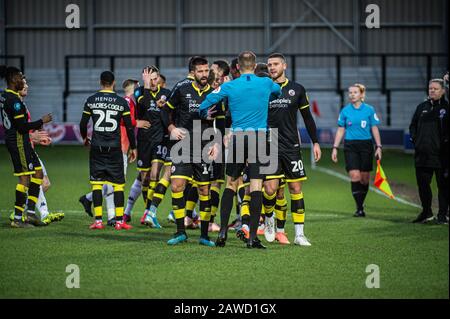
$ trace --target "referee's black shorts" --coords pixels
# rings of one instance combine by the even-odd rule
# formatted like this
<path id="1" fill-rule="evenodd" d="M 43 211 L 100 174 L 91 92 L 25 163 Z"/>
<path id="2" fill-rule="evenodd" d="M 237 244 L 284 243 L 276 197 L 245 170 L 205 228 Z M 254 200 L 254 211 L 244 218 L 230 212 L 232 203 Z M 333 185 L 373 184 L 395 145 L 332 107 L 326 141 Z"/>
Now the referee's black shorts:
<path id="1" fill-rule="evenodd" d="M 373 166 L 374 148 L 372 140 L 344 140 L 344 150 L 346 170 L 347 172 L 351 170 L 357 170 L 365 172 L 373 171 Z"/>
<path id="2" fill-rule="evenodd" d="M 226 164 L 226 175 L 235 179 L 241 176 L 246 168 L 247 168 L 248 179 L 263 179 L 265 175 L 274 174 L 278 165 L 275 165 L 273 173 L 266 169 L 270 163 L 262 163 L 263 159 L 259 157 L 264 151 L 261 147 L 265 145 L 265 155 L 267 155 L 269 145 L 268 142 L 266 133 L 259 132 L 259 134 L 253 133 L 255 137 L 253 138 L 249 137 L 250 132 L 234 132 L 230 142 L 228 156 Z"/>

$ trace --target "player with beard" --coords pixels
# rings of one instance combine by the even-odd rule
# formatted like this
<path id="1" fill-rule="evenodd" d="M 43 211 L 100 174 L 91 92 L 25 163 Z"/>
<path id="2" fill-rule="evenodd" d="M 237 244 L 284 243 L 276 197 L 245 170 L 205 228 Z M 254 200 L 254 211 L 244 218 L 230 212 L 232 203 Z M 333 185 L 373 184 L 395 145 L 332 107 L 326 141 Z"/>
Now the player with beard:
<path id="1" fill-rule="evenodd" d="M 210 172 L 208 170 L 210 163 L 205 162 L 203 158 L 198 162 L 193 153 L 193 144 L 200 141 L 193 141 L 193 136 L 200 134 L 201 137 L 204 131 L 212 126 L 211 121 L 205 120 L 200 120 L 198 108 L 205 99 L 207 95 L 213 91 L 211 87 L 207 82 L 209 71 L 208 61 L 204 58 L 200 57 L 196 57 L 191 61 L 193 68 L 194 81 L 181 86 L 173 92 L 166 105 L 171 109 L 174 116 L 172 117 L 173 121 L 168 125 L 168 130 L 172 139 L 183 142 L 182 140 L 186 138 L 190 146 L 190 153 L 188 159 L 175 160 L 174 147 L 171 150 L 172 166 L 171 183 L 173 212 L 176 220 L 177 231 L 172 239 L 168 241 L 168 245 L 176 245 L 187 240 L 184 221 L 185 217 L 185 200 L 184 191 L 189 181 L 198 185 L 198 193 L 200 204 L 201 234 L 199 244 L 211 247 L 215 246 L 214 242 L 210 241 L 208 234 L 208 230 L 211 214 L 209 190 L 210 190 Z M 210 148 L 209 156 L 214 157 L 214 148 Z M 202 150 L 206 145 L 208 141 L 201 141 Z M 202 124 L 194 126 L 194 120 L 198 121 Z"/>

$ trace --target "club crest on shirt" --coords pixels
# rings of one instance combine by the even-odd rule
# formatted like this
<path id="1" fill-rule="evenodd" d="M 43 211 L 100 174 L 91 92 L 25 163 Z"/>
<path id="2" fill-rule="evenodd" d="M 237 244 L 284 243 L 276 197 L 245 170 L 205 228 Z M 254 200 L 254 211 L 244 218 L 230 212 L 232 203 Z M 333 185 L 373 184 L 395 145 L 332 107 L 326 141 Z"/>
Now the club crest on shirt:
<path id="1" fill-rule="evenodd" d="M 440 112 L 440 117 L 441 119 L 445 116 L 446 112 L 446 110 L 445 109 L 441 109 Z"/>
<path id="2" fill-rule="evenodd" d="M 19 111 L 21 107 L 21 104 L 18 102 L 14 104 L 14 109 L 17 111 Z"/>
<path id="3" fill-rule="evenodd" d="M 219 93 L 221 89 L 220 85 L 219 87 L 218 87 L 211 93 Z"/>
<path id="4" fill-rule="evenodd" d="M 291 89 L 291 90 L 288 91 L 288 93 L 290 96 L 294 96 L 295 95 L 295 91 Z"/>

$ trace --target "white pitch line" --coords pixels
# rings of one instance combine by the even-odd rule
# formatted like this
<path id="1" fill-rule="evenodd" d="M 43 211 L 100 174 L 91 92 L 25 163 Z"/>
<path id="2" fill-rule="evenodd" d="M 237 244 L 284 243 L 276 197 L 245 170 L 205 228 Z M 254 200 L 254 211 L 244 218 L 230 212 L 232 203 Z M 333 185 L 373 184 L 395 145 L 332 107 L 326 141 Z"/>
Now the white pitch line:
<path id="1" fill-rule="evenodd" d="M 314 169 L 333 176 L 345 181 L 350 181 L 350 178 L 347 176 L 329 169 L 317 166 Z M 421 208 L 421 206 L 404 199 L 397 196 L 396 196 L 392 199 L 400 203 L 411 206 L 417 208 Z M 378 189 L 374 187 L 370 186 L 370 190 L 385 197 L 389 198 L 389 196 L 388 196 Z"/>

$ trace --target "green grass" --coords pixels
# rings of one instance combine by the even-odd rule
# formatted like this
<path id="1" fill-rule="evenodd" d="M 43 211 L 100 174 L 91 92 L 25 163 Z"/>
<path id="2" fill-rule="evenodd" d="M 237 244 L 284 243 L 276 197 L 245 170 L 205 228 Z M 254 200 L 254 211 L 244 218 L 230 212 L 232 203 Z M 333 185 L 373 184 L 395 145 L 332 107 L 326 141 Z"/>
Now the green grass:
<path id="1" fill-rule="evenodd" d="M 383 155 L 381 164 L 389 180 L 395 181 L 398 184 L 404 184 L 416 188 L 416 183 L 414 165 L 414 158 L 412 154 L 408 154 L 401 150 L 383 150 Z M 335 169 L 341 173 L 345 174 L 344 155 L 342 150 L 339 151 L 338 156 L 338 165 L 331 162 L 331 152 L 328 150 L 324 150 L 324 155 L 320 162 L 320 166 L 322 166 Z M 373 176 L 375 173 L 376 164 L 374 160 L 374 167 Z"/>
<path id="2" fill-rule="evenodd" d="M 8 215 L 13 205 L 16 180 L 11 173 L 12 166 L 4 146 L 0 146 L 0 246 L 2 253 L 0 260 L 0 298 L 30 297 L 35 298 L 244 298 L 250 297 L 263 298 L 448 298 L 449 268 L 448 226 L 434 225 L 416 225 L 409 222 L 418 214 L 418 209 L 395 202 L 372 192 L 368 196 L 366 205 L 368 217 L 364 219 L 353 219 L 354 205 L 348 183 L 320 172 L 307 170 L 309 178 L 304 187 L 306 206 L 306 234 L 312 243 L 312 247 L 302 248 L 292 245 L 282 247 L 275 243 L 269 244 L 266 251 L 247 250 L 231 233 L 226 247 L 222 249 L 201 247 L 197 242 L 200 231 L 188 231 L 189 243 L 170 248 L 166 243 L 174 231 L 174 225 L 165 220 L 171 201 L 166 197 L 159 214 L 164 230 L 155 230 L 142 227 L 136 223 L 144 208 L 141 199 L 136 206 L 133 223 L 135 228 L 129 231 L 116 231 L 109 228 L 100 232 L 87 229 L 91 221 L 76 200 L 81 194 L 89 191 L 88 174 L 88 153 L 80 147 L 67 147 L 39 148 L 38 151 L 45 163 L 53 184 L 46 198 L 51 209 L 66 211 L 66 219 L 47 227 L 26 230 L 9 228 Z M 414 184 L 412 166 L 412 157 L 398 152 L 386 152 L 384 166 L 391 180 Z M 380 289 L 365 288 L 366 266 L 373 263 L 380 267 Z M 80 289 L 68 289 L 65 284 L 68 274 L 65 270 L 70 263 L 80 267 Z M 333 167 L 329 162 L 329 152 L 325 152 L 322 165 L 342 171 L 342 157 L 339 165 Z M 134 165 L 128 171 L 127 193 L 135 174 Z M 293 225 L 289 215 L 286 229 L 292 242 Z"/>

